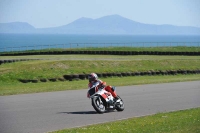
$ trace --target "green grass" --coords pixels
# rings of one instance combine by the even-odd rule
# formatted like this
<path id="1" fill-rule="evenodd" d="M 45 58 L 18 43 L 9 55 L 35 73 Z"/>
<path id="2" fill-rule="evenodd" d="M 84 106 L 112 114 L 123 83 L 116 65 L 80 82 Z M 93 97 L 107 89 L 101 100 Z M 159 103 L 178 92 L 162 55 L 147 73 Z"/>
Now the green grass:
<path id="1" fill-rule="evenodd" d="M 57 91 L 70 90 L 87 89 L 88 80 L 80 80 L 78 81 L 68 81 L 60 82 L 62 81 L 56 82 L 51 82 L 41 83 L 43 82 L 35 83 L 21 83 L 16 81 L 12 82 L 4 82 L 0 81 L 1 86 L 0 87 L 0 96 L 6 95 L 25 94 L 29 93 L 48 92 Z M 108 85 L 119 86 L 137 85 L 148 84 L 163 83 L 176 82 L 191 81 L 200 80 L 200 74 L 196 74 L 198 75 L 188 75 L 164 76 L 148 76 L 128 77 L 124 77 L 118 78 L 120 77 L 106 78 L 101 78 L 102 80 L 107 82 Z"/>
<path id="2" fill-rule="evenodd" d="M 41 56 L 47 59 L 41 60 L 27 61 L 10 63 L 2 64 L 0 67 L 0 77 L 1 81 L 8 82 L 13 82 L 19 79 L 30 79 L 53 78 L 59 78 L 66 74 L 80 74 L 84 73 L 87 74 L 93 72 L 99 73 L 108 72 L 128 72 L 147 71 L 151 70 L 155 71 L 160 70 L 166 71 L 167 70 L 176 70 L 180 69 L 185 70 L 189 69 L 192 70 L 199 69 L 200 63 L 200 57 L 196 56 L 192 57 L 184 56 L 179 56 L 175 58 L 167 56 L 134 56 L 136 57 L 130 56 L 115 56 L 111 55 L 101 56 L 83 56 L 77 55 L 79 56 L 54 56 L 56 57 L 50 56 Z"/>
<path id="3" fill-rule="evenodd" d="M 23 59 L 38 58 L 44 60 L 36 60 L 16 62 L 12 63 L 8 63 L 0 65 L 0 95 L 9 95 L 31 93 L 44 92 L 65 90 L 70 89 L 82 89 L 87 87 L 87 81 L 75 81 L 71 82 L 67 81 L 63 82 L 29 83 L 24 84 L 19 82 L 18 79 L 39 79 L 46 78 L 44 79 L 55 78 L 63 78 L 63 75 L 68 74 L 80 74 L 84 73 L 87 74 L 93 72 L 99 73 L 108 72 L 131 72 L 144 71 L 155 70 L 153 71 L 162 70 L 164 71 L 169 70 L 176 70 L 180 69 L 185 70 L 191 70 L 200 69 L 200 56 L 126 56 L 104 55 L 59 55 L 53 56 L 36 55 L 34 56 L 8 56 L 0 57 L 0 59 L 4 58 L 8 59 L 25 58 Z M 142 84 L 154 83 L 171 82 L 188 81 L 195 80 L 200 80 L 200 75 L 178 75 L 176 76 L 155 76 L 150 78 L 149 76 L 133 77 L 129 77 L 119 78 L 115 77 L 106 79 L 106 81 L 108 80 L 109 84 L 117 86 L 129 85 Z"/>
<path id="4" fill-rule="evenodd" d="M 178 59 L 181 60 L 189 60 L 200 59 L 200 56 L 170 56 L 164 55 L 166 56 L 147 55 L 113 55 L 81 55 L 77 54 L 75 55 L 36 55 L 18 56 L 0 56 L 0 60 L 20 59 L 36 59 L 53 60 L 120 60 L 118 61 L 127 60 L 165 60 L 163 59 L 170 60 Z"/>
<path id="5" fill-rule="evenodd" d="M 200 51 L 200 47 L 195 47 L 179 46 L 172 47 L 168 46 L 166 47 L 162 46 L 164 47 L 115 47 L 99 48 L 82 48 L 70 49 L 73 50 L 77 51 L 80 50 L 85 50 L 98 51 L 96 50 L 102 51 L 106 50 L 111 51 L 162 51 L 177 52 L 196 52 Z"/>
<path id="6" fill-rule="evenodd" d="M 99 133 L 103 133 L 107 132 L 112 133 L 199 133 L 200 131 L 200 108 L 194 108 L 196 109 L 191 109 L 173 112 L 165 113 L 159 113 L 154 115 L 141 117 L 137 118 L 132 118 L 124 120 L 121 120 L 113 122 L 108 122 L 106 123 L 87 126 L 82 127 L 78 128 L 67 129 L 53 132 L 54 133 L 94 133 L 92 132 Z"/>
<path id="7" fill-rule="evenodd" d="M 139 46 L 138 48 L 138 43 L 136 48 L 135 46 L 137 45 L 132 45 L 132 47 L 102 47 L 103 48 L 98 47 L 94 47 L 78 48 L 70 48 L 64 49 L 66 48 L 62 49 L 56 48 L 57 49 L 52 48 L 48 49 L 34 50 L 21 51 L 7 52 L 0 52 L 1 53 L 5 53 L 9 54 L 11 53 L 15 53 L 20 52 L 18 53 L 29 52 L 29 53 L 36 52 L 45 52 L 62 51 L 70 51 L 68 50 L 77 51 L 106 51 L 104 50 L 109 51 L 158 51 L 163 52 L 161 51 L 170 52 L 198 52 L 200 51 L 200 47 L 196 47 L 182 46 L 168 46 L 158 47 L 160 46 L 156 47 L 147 47 Z"/>

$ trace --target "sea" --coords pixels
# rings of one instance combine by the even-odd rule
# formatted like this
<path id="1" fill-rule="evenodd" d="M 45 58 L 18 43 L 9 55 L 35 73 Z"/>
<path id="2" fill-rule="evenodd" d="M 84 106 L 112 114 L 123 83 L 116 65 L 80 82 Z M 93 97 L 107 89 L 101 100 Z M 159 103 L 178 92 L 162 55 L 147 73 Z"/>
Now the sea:
<path id="1" fill-rule="evenodd" d="M 174 46 L 191 46 L 200 47 L 200 35 L 77 35 L 55 34 L 0 34 L 0 52 L 14 51 L 27 50 L 50 49 L 51 48 L 75 48 L 96 47 L 115 47 L 115 46 L 119 47 L 123 46 L 124 47 L 153 47 Z"/>

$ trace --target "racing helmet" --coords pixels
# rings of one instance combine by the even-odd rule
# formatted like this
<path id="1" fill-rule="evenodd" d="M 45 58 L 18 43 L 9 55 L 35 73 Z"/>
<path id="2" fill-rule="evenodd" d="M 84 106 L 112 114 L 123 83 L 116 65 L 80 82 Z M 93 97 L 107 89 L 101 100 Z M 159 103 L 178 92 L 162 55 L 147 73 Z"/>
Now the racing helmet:
<path id="1" fill-rule="evenodd" d="M 89 82 L 96 81 L 98 78 L 97 74 L 93 73 L 92 73 L 88 75 L 88 78 Z"/>

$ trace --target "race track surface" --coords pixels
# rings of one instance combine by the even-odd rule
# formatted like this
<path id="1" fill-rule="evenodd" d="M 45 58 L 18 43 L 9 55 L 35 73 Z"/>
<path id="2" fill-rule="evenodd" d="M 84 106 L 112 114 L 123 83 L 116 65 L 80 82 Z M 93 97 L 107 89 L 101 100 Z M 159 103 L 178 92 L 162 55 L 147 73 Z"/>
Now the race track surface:
<path id="1" fill-rule="evenodd" d="M 122 112 L 118 112 L 116 111 L 103 114 L 97 114 L 91 105 L 91 101 L 86 96 L 87 89 L 70 91 L 51 92 L 45 93 L 30 94 L 7 96 L 0 96 L 0 133 L 40 133 L 58 130 L 60 129 L 76 127 L 99 123 L 124 119 L 132 117 L 136 117 L 153 114 L 161 112 L 166 112 L 186 109 L 200 107 L 200 81 L 194 81 L 190 82 L 183 82 L 173 83 L 157 84 L 143 85 L 131 86 L 117 87 L 117 92 L 125 102 L 125 110 Z"/>

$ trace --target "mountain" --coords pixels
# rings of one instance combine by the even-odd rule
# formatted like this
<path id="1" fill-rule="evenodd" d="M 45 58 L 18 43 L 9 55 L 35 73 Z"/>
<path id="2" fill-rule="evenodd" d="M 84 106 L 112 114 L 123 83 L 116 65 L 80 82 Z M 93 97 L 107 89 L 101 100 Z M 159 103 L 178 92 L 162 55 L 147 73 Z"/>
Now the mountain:
<path id="1" fill-rule="evenodd" d="M 0 23 L 0 33 L 31 33 L 35 31 L 36 29 L 32 26 L 29 24 L 25 22 L 12 22 L 10 23 Z"/>
<path id="2" fill-rule="evenodd" d="M 105 16 L 97 19 L 85 18 L 84 17 L 76 20 L 73 22 L 62 26 L 50 28 L 35 28 L 27 23 L 22 23 L 18 22 L 12 23 L 8 23 L 0 24 L 0 33 L 30 33 L 51 34 L 114 34 L 135 35 L 200 35 L 200 28 L 196 27 L 184 26 L 162 25 L 147 24 L 136 22 L 118 15 L 108 15 L 110 16 Z"/>

